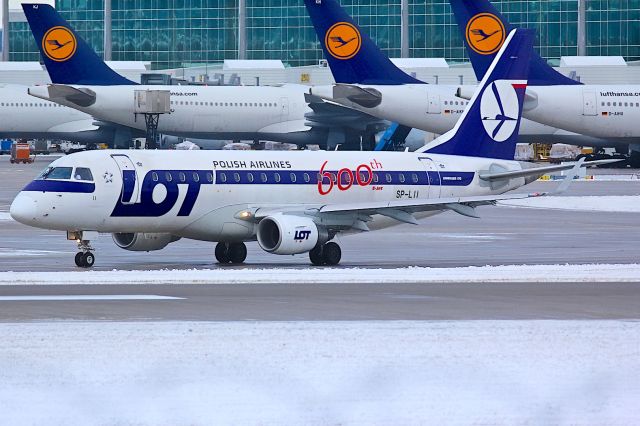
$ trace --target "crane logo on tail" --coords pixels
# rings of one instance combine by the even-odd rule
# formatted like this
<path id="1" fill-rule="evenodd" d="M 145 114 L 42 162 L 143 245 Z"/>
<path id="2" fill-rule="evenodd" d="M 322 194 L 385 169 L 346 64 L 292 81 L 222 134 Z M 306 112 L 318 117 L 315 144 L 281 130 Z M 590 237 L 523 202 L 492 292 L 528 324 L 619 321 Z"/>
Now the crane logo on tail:
<path id="1" fill-rule="evenodd" d="M 48 30 L 42 40 L 42 49 L 45 55 L 50 59 L 57 62 L 64 62 L 71 58 L 75 54 L 77 47 L 77 41 L 72 31 L 65 27 L 57 26 Z"/>
<path id="2" fill-rule="evenodd" d="M 496 53 L 502 46 L 506 38 L 506 33 L 504 25 L 498 17 L 492 14 L 486 13 L 481 13 L 470 19 L 466 29 L 466 40 L 471 49 L 477 53 L 483 55 L 488 55 Z"/>
<path id="3" fill-rule="evenodd" d="M 520 113 L 520 104 L 517 89 L 526 89 L 526 83 L 516 83 L 512 81 L 499 80 L 487 87 L 483 93 L 480 106 L 480 112 L 484 128 L 488 135 L 496 142 L 505 142 L 515 133 L 519 121 Z"/>
<path id="4" fill-rule="evenodd" d="M 362 38 L 358 29 L 352 24 L 345 22 L 341 22 L 334 25 L 327 31 L 325 39 L 325 45 L 328 52 L 337 59 L 344 60 L 350 59 L 357 55 L 361 48 L 362 44 Z"/>

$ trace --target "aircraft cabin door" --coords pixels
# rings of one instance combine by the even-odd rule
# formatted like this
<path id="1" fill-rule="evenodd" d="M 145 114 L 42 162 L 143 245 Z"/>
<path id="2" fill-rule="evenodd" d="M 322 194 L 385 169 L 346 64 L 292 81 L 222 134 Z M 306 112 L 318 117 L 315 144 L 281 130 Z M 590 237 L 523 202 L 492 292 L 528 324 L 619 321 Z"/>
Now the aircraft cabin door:
<path id="1" fill-rule="evenodd" d="M 139 182 L 134 164 L 128 156 L 124 155 L 111 155 L 121 171 L 122 181 L 122 197 L 121 202 L 124 204 L 134 204 L 138 201 L 139 193 Z"/>
<path id="2" fill-rule="evenodd" d="M 282 98 L 281 97 L 280 102 L 281 120 L 284 121 L 289 121 L 289 99 L 287 98 Z"/>
<path id="3" fill-rule="evenodd" d="M 428 114 L 441 114 L 441 103 L 440 96 L 436 94 L 429 93 L 428 96 Z"/>
<path id="4" fill-rule="evenodd" d="M 597 116 L 597 103 L 596 92 L 592 90 L 583 90 L 583 116 Z"/>
<path id="5" fill-rule="evenodd" d="M 419 159 L 427 173 L 429 185 L 429 199 L 433 199 L 441 197 L 441 179 L 439 170 L 436 165 L 434 161 L 430 158 L 426 157 L 419 158 Z"/>

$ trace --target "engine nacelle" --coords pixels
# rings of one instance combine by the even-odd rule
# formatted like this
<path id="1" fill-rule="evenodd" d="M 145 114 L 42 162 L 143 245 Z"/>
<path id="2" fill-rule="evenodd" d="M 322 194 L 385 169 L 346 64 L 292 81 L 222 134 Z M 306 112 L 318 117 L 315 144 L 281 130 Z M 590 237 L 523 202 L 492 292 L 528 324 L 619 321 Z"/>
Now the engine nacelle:
<path id="1" fill-rule="evenodd" d="M 180 239 L 169 234 L 159 233 L 113 233 L 113 239 L 117 246 L 123 249 L 130 251 L 146 252 L 162 250 L 169 244 Z"/>
<path id="2" fill-rule="evenodd" d="M 280 255 L 290 255 L 306 253 L 314 249 L 321 239 L 321 233 L 317 226 L 312 219 L 306 217 L 277 214 L 263 219 L 258 226 L 257 237 L 260 247 L 267 252 Z"/>

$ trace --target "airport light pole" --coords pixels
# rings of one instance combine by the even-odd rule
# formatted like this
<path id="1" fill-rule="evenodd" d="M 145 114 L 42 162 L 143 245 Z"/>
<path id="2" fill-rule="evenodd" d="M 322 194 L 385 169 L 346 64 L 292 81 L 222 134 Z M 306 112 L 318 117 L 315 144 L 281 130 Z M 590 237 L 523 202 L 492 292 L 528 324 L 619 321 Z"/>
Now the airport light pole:
<path id="1" fill-rule="evenodd" d="M 9 41 L 9 0 L 2 0 L 2 41 L 1 39 L 2 47 L 2 61 L 6 62 L 9 61 L 10 50 Z"/>
<path id="2" fill-rule="evenodd" d="M 111 0 L 104 0 L 104 61 L 112 61 L 112 4 Z"/>

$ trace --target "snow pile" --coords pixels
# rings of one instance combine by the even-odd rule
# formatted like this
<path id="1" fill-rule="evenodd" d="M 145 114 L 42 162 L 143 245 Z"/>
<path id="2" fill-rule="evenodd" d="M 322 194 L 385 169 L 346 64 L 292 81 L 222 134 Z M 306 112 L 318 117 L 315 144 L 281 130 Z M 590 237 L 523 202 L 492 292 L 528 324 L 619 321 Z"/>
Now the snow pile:
<path id="1" fill-rule="evenodd" d="M 377 323 L 371 322 L 315 323 L 118 323 L 0 324 L 0 383 L 0 423 L 13 425 L 40 424 L 134 424 L 138 425 L 225 424 L 297 425 L 305 424 L 640 424 L 640 383 L 636 378 L 640 369 L 639 322 L 613 322 L 480 321 L 448 323 L 416 322 Z"/>
<path id="2" fill-rule="evenodd" d="M 105 284 L 111 285 L 154 284 L 262 284 L 272 283 L 309 284 L 325 283 L 330 284 L 361 283 L 471 283 L 494 282 L 640 282 L 640 264 L 627 265 L 524 265 L 447 268 L 429 268 L 417 267 L 386 269 L 338 268 L 294 268 L 246 269 L 224 268 L 201 270 L 118 271 L 54 272 L 0 272 L 0 285 L 57 285 L 80 284 L 94 285 Z"/>
<path id="3" fill-rule="evenodd" d="M 520 207 L 550 209 L 584 211 L 615 212 L 640 212 L 640 196 L 586 196 L 558 197 L 550 196 L 518 200 L 512 200 L 499 202 L 499 205 L 514 207 Z"/>

